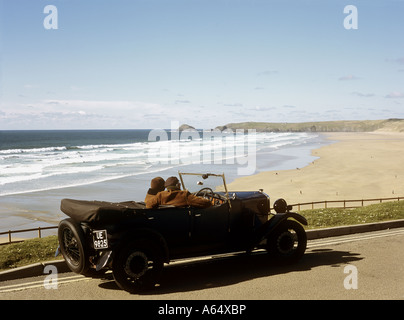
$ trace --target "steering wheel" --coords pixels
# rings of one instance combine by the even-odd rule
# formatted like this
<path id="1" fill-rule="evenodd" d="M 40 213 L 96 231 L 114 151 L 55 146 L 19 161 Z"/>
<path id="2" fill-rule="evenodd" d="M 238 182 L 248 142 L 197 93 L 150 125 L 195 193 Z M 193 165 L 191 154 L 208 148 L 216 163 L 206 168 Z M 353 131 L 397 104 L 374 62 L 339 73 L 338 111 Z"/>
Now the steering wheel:
<path id="1" fill-rule="evenodd" d="M 201 189 L 194 195 L 203 197 L 205 198 L 212 202 L 214 198 L 214 193 L 212 189 L 208 187 L 206 187 Z"/>

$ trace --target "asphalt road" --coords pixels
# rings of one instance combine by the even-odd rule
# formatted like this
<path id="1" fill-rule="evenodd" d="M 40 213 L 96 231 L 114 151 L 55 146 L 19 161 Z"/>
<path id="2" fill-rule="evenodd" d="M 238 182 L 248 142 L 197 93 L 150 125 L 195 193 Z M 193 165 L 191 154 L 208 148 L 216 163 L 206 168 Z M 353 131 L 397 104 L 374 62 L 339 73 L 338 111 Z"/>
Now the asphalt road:
<path id="1" fill-rule="evenodd" d="M 228 256 L 174 264 L 166 266 L 159 286 L 146 294 L 130 294 L 118 288 L 114 281 L 111 273 L 106 273 L 102 278 L 88 278 L 72 273 L 62 273 L 57 275 L 57 282 L 51 280 L 49 275 L 39 277 L 0 282 L 0 300 L 33 299 L 37 300 L 82 299 L 100 300 L 104 299 L 115 300 L 253 300 L 290 299 L 404 299 L 404 227 L 389 230 L 308 241 L 308 248 L 305 255 L 298 264 L 288 267 L 276 265 L 268 260 L 266 254 Z"/>

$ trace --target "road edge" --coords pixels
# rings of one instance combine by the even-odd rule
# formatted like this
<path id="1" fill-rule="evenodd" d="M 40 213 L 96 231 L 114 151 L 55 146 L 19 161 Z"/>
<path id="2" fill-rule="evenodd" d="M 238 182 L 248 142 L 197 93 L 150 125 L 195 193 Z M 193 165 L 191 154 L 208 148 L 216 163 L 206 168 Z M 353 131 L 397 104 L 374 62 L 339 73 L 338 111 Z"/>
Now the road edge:
<path id="1" fill-rule="evenodd" d="M 322 238 L 333 237 L 347 235 L 351 234 L 368 232 L 404 227 L 404 219 L 400 219 L 398 220 L 385 221 L 381 222 L 368 223 L 357 225 L 351 225 L 345 226 L 316 229 L 307 230 L 306 232 L 308 240 L 312 240 Z"/>

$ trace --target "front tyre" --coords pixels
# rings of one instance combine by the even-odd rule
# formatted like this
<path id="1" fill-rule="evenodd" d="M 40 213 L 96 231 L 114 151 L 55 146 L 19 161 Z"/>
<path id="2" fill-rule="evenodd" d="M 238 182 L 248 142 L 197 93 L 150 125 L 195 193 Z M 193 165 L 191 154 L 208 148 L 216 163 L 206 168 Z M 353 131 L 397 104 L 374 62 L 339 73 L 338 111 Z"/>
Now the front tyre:
<path id="1" fill-rule="evenodd" d="M 270 255 L 274 258 L 282 262 L 289 263 L 294 263 L 298 261 L 303 255 L 306 249 L 307 243 L 307 237 L 304 229 L 302 225 L 297 222 L 293 220 L 286 220 L 280 224 L 269 237 L 267 241 L 267 250 Z"/>
<path id="2" fill-rule="evenodd" d="M 118 251 L 113 261 L 113 274 L 115 281 L 120 288 L 131 293 L 135 293 L 153 288 L 157 282 L 161 274 L 164 265 L 162 251 L 159 246 L 152 242 L 145 239 L 138 239 L 131 242 Z"/>

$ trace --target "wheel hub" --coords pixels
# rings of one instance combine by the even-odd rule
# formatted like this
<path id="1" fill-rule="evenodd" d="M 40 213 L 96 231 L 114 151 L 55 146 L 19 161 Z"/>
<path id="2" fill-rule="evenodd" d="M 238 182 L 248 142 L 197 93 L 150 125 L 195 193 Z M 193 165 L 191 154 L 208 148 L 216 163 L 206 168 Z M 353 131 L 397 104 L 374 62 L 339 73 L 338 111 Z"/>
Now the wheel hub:
<path id="1" fill-rule="evenodd" d="M 277 240 L 277 247 L 280 253 L 281 252 L 283 254 L 289 254 L 292 250 L 293 252 L 295 242 L 293 234 L 288 231 L 286 231 L 281 234 L 280 235 Z"/>
<path id="2" fill-rule="evenodd" d="M 136 279 L 139 278 L 144 275 L 147 271 L 149 267 L 149 262 L 147 256 L 142 252 L 136 251 L 129 255 L 126 261 L 124 269 L 126 273 L 127 274 L 132 277 Z"/>

